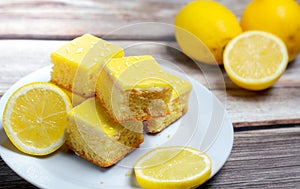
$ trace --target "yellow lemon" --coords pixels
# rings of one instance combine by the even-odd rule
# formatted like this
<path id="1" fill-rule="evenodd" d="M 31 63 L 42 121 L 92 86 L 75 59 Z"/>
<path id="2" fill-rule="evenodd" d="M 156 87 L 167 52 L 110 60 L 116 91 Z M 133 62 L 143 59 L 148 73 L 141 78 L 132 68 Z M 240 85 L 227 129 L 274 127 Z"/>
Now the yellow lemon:
<path id="1" fill-rule="evenodd" d="M 56 150 L 63 145 L 65 137 L 65 128 L 67 125 L 67 113 L 71 108 L 71 103 L 68 96 L 59 88 L 52 84 L 45 82 L 35 82 L 23 86 L 14 92 L 9 98 L 4 110 L 3 121 L 4 130 L 11 141 L 19 150 L 25 153 L 33 155 L 46 155 Z"/>
<path id="2" fill-rule="evenodd" d="M 281 39 L 274 35 L 270 33 L 259 31 L 249 31 L 243 33 L 236 37 L 228 43 L 224 52 L 224 67 L 229 77 L 234 83 L 243 88 L 251 90 L 262 90 L 267 88 L 273 85 L 279 78 L 285 70 L 288 63 L 288 53 L 286 47 L 284 43 Z"/>
<path id="3" fill-rule="evenodd" d="M 222 64 L 223 60 L 223 52 L 224 48 L 229 41 L 234 37 L 241 33 L 242 31 L 238 21 L 235 16 L 232 12 L 222 5 L 216 2 L 209 0 L 198 0 L 189 3 L 180 10 L 176 16 L 175 21 L 175 36 L 177 41 L 183 52 L 192 58 L 202 62 L 209 63 L 213 63 L 217 61 L 218 64 Z"/>
<path id="4" fill-rule="evenodd" d="M 276 35 L 282 39 L 285 43 L 287 47 L 289 55 L 289 61 L 293 60 L 297 55 L 300 51 L 300 6 L 296 1 L 292 0 L 253 0 L 245 9 L 242 15 L 241 22 L 242 29 L 245 31 L 250 30 L 260 30 L 272 33 Z"/>
<path id="5" fill-rule="evenodd" d="M 191 188 L 199 185 L 205 182 L 210 177 L 212 165 L 211 160 L 208 155 L 194 148 L 186 147 L 172 146 L 174 147 L 164 147 L 156 148 L 150 151 L 137 160 L 134 169 L 137 181 L 141 187 L 146 188 L 155 188 L 172 189 Z"/>

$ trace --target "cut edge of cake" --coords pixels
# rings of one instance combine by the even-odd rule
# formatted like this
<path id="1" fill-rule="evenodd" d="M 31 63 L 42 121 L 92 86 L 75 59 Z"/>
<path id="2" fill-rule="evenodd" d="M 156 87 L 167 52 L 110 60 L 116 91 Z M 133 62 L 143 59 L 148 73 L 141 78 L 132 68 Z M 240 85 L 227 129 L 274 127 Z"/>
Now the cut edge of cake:
<path id="1" fill-rule="evenodd" d="M 144 127 L 145 132 L 151 133 L 153 134 L 161 132 L 163 130 L 171 124 L 179 119 L 187 112 L 188 108 L 189 99 L 190 93 L 192 89 L 192 86 L 190 82 L 170 73 L 166 72 L 165 71 L 161 77 L 168 78 L 170 83 L 173 87 L 172 95 L 168 104 L 169 113 L 163 117 L 153 118 L 143 121 Z"/>

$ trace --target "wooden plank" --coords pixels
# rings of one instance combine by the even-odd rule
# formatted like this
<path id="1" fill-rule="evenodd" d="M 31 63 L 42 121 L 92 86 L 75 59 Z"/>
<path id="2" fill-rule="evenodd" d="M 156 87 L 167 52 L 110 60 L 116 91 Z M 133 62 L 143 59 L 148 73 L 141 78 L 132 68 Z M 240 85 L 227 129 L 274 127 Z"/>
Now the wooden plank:
<path id="1" fill-rule="evenodd" d="M 27 38 L 36 39 L 69 39 L 82 34 L 87 33 L 96 34 L 100 36 L 107 35 L 107 38 L 130 39 L 173 39 L 173 24 L 176 13 L 190 0 L 174 0 L 170 1 L 150 0 L 135 0 L 131 1 L 113 0 L 108 1 L 86 0 L 79 0 L 75 1 L 71 0 L 10 0 L 10 1 L 0 1 L 0 38 L 14 38 L 23 39 Z M 227 7 L 239 18 L 244 8 L 251 0 L 236 1 L 234 0 L 216 0 Z M 141 25 L 131 26 L 143 22 L 153 22 L 169 24 L 172 26 L 167 29 L 159 24 L 156 26 L 150 25 Z M 125 29 L 118 30 L 125 26 L 130 26 L 130 32 Z"/>
<path id="2" fill-rule="evenodd" d="M 271 129 L 240 132 L 235 132 L 235 141 L 231 156 L 230 156 L 229 160 L 224 167 L 206 186 L 209 188 L 299 188 L 300 186 L 300 126 L 291 128 Z"/>
<path id="3" fill-rule="evenodd" d="M 300 184 L 300 125 L 291 128 L 269 129 L 255 130 L 235 132 L 235 141 L 231 155 L 228 161 L 218 174 L 202 186 L 201 188 L 299 188 Z M 4 188 L 36 188 L 25 181 L 17 175 L 0 159 L 0 186 L 4 186 Z"/>
<path id="4" fill-rule="evenodd" d="M 156 27 L 144 25 L 139 25 L 135 27 L 131 27 L 130 32 L 124 29 L 117 32 L 110 33 L 122 27 L 145 22 L 156 22 L 169 24 L 173 25 L 176 13 L 190 0 L 174 0 L 170 1 L 150 0 L 135 0 L 131 1 L 113 0 L 108 1 L 86 0 L 10 0 L 10 1 L 0 1 L 0 38 L 17 38 L 22 39 L 26 38 L 45 39 L 69 39 L 85 33 L 90 33 L 102 36 L 111 33 L 108 38 L 131 39 L 163 39 L 173 38 L 173 29 L 166 29 L 160 26 Z M 240 16 L 244 7 L 250 0 L 237 1 L 233 0 L 217 0 L 221 3 L 226 6 L 238 16 Z"/>
<path id="5" fill-rule="evenodd" d="M 268 90 L 260 92 L 251 92 L 243 90 L 227 90 L 226 93 L 226 103 L 225 101 L 226 108 L 230 114 L 231 118 L 234 122 L 234 127 L 253 126 L 267 125 L 282 124 L 287 124 L 300 123 L 300 112 L 299 108 L 300 98 L 299 92 L 300 92 L 299 86 L 294 88 L 278 87 L 280 80 L 277 86 L 277 84 L 272 88 Z M 283 76 L 282 80 L 286 79 Z"/>
<path id="6" fill-rule="evenodd" d="M 199 64 L 198 66 L 176 49 L 176 43 L 172 42 L 154 41 L 111 41 L 114 43 L 120 45 L 125 48 L 126 55 L 137 55 L 148 54 L 152 55 L 160 62 L 186 74 L 195 79 L 212 91 L 226 107 L 235 127 L 278 124 L 287 124 L 300 123 L 300 111 L 299 107 L 300 99 L 300 56 L 294 62 L 289 65 L 287 70 L 277 83 L 270 89 L 258 92 L 252 92 L 239 88 L 232 83 L 227 76 L 222 67 Z M 40 68 L 51 64 L 49 54 L 66 41 L 42 40 L 0 40 L 0 97 L 4 94 L 11 85 L 24 76 Z"/>

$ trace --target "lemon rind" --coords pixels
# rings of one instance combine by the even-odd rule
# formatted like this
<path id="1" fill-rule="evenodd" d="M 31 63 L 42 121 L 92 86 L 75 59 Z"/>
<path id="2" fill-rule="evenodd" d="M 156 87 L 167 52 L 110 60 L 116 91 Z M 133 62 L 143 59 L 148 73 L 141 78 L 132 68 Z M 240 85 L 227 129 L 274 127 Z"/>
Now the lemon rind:
<path id="1" fill-rule="evenodd" d="M 61 89 L 54 85 L 50 83 L 44 82 L 31 82 L 33 83 L 26 84 L 15 91 L 9 98 L 5 107 L 2 120 L 3 120 L 3 124 L 5 132 L 6 132 L 8 137 L 13 144 L 14 144 L 16 148 L 25 153 L 32 155 L 45 155 L 50 153 L 56 150 L 61 146 L 64 144 L 65 138 L 65 132 L 63 135 L 60 139 L 46 148 L 37 148 L 32 146 L 24 145 L 24 143 L 17 137 L 16 133 L 10 126 L 10 122 L 9 118 L 11 113 L 12 113 L 12 108 L 17 98 L 21 95 L 23 95 L 30 90 L 38 88 L 42 88 L 42 89 L 54 91 L 62 96 L 62 98 L 66 106 L 66 111 L 70 111 L 71 109 L 71 103 L 69 98 Z"/>
<path id="2" fill-rule="evenodd" d="M 136 175 L 141 178 L 148 181 L 148 182 L 163 183 L 182 183 L 183 181 L 192 182 L 190 181 L 195 181 L 203 176 L 204 174 L 209 173 L 209 175 L 211 174 L 212 162 L 208 155 L 203 152 L 200 152 L 199 150 L 189 147 L 174 146 L 170 147 L 161 147 L 151 150 L 139 158 L 134 166 Z M 165 149 L 169 150 L 173 149 L 176 150 L 180 149 L 183 150 L 187 150 L 192 153 L 194 154 L 198 154 L 200 156 L 198 157 L 203 157 L 203 159 L 206 165 L 210 165 L 211 166 L 206 166 L 202 171 L 190 177 L 182 179 L 178 179 L 174 180 L 170 179 L 155 179 L 143 174 L 142 172 L 142 168 L 139 165 L 141 164 L 148 159 L 151 158 L 151 154 L 155 152 L 153 151 L 157 151 L 154 153 L 159 153 L 160 151 L 164 151 Z M 149 156 L 148 158 L 146 157 Z"/>

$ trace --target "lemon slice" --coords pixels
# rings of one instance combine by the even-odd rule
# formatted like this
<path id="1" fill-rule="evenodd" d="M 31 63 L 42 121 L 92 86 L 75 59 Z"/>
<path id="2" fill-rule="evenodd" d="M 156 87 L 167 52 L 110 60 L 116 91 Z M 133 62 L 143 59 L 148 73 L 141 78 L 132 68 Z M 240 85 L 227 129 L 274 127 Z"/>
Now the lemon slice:
<path id="1" fill-rule="evenodd" d="M 8 100 L 4 110 L 3 121 L 4 130 L 11 141 L 19 150 L 27 154 L 36 155 L 46 155 L 56 150 L 64 143 L 65 133 L 65 128 L 67 124 L 67 113 L 71 108 L 71 103 L 67 95 L 58 87 L 52 84 L 44 82 L 35 82 L 23 86 L 13 93 Z"/>
<path id="2" fill-rule="evenodd" d="M 203 183 L 210 177 L 212 164 L 210 158 L 204 153 L 192 148 L 188 147 L 181 147 L 176 146 L 172 147 L 164 147 L 156 148 L 150 151 L 137 160 L 134 169 L 137 181 L 141 187 L 146 188 L 163 188 L 165 189 L 170 188 L 174 189 L 179 188 L 189 188 L 197 186 Z"/>
<path id="3" fill-rule="evenodd" d="M 268 88 L 274 84 L 284 72 L 288 63 L 288 54 L 287 49 L 283 41 L 274 35 L 266 32 L 258 31 L 249 31 L 241 34 L 229 42 L 225 49 L 224 54 L 224 67 L 230 79 L 237 85 L 243 88 L 251 90 L 262 90 Z"/>

